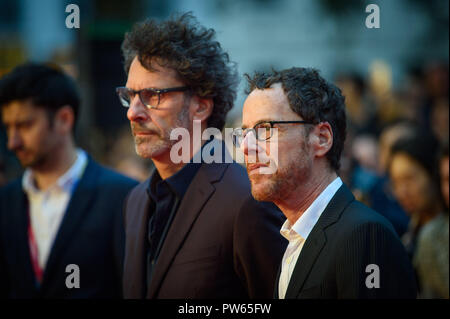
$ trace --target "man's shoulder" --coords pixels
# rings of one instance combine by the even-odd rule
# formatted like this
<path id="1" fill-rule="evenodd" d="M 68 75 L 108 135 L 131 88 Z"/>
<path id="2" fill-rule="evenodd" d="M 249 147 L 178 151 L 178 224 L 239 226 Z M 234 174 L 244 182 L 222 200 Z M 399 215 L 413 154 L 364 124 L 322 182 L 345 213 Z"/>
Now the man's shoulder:
<path id="1" fill-rule="evenodd" d="M 220 185 L 215 191 L 225 191 L 227 200 L 237 213 L 239 212 L 238 218 L 242 221 L 263 221 L 268 218 L 270 219 L 275 218 L 274 222 L 281 227 L 281 223 L 284 222 L 284 216 L 278 208 L 272 202 L 264 202 L 255 200 L 251 192 L 250 180 L 244 167 L 236 162 L 228 163 Z"/>
<path id="2" fill-rule="evenodd" d="M 218 165 L 224 165 L 225 169 L 221 180 L 220 181 L 225 184 L 231 184 L 235 187 L 239 188 L 244 188 L 250 191 L 250 182 L 246 171 L 244 167 L 236 162 L 228 163 L 220 164 Z"/>
<path id="3" fill-rule="evenodd" d="M 253 197 L 251 193 L 251 187 L 249 179 L 245 169 L 239 164 L 234 162 L 232 163 L 215 164 L 212 166 L 204 167 L 206 174 L 211 174 L 211 169 L 217 170 L 212 175 L 216 174 L 216 178 L 211 178 L 210 181 L 213 185 L 215 190 L 214 200 L 223 202 L 224 205 L 228 207 L 233 207 L 232 210 L 237 211 L 244 207 L 257 207 L 261 206 Z M 198 184 L 193 187 L 200 187 Z"/>
<path id="4" fill-rule="evenodd" d="M 22 189 L 22 177 L 15 179 L 0 187 L 0 195 L 9 196 L 16 194 L 20 194 L 23 190 Z"/>
<path id="5" fill-rule="evenodd" d="M 26 195 L 22 187 L 22 178 L 18 178 L 0 187 L 0 227 L 8 227 L 9 222 L 2 219 L 5 218 L 9 219 L 12 218 L 16 218 L 13 216 L 20 216 L 19 211 L 18 213 L 17 209 L 23 210 L 25 206 L 24 205 L 26 202 Z"/>
<path id="6" fill-rule="evenodd" d="M 107 167 L 97 162 L 91 158 L 89 158 L 87 166 L 83 177 L 90 176 L 88 175 L 97 173 L 99 183 L 103 184 L 107 187 L 108 185 L 114 187 L 125 188 L 130 189 L 138 184 L 138 181 L 126 176 Z"/>
<path id="7" fill-rule="evenodd" d="M 389 221 L 382 215 L 374 210 L 363 203 L 355 199 L 345 210 L 346 214 L 348 218 L 354 220 L 355 223 L 373 222 L 375 223 L 388 224 L 390 225 Z"/>
<path id="8" fill-rule="evenodd" d="M 363 230 L 372 230 L 376 229 L 378 232 L 389 233 L 396 237 L 397 237 L 396 233 L 391 223 L 381 214 L 377 212 L 363 203 L 355 199 L 345 208 L 341 216 L 340 221 L 342 226 L 342 230 L 347 230 L 341 233 L 351 233 Z"/>
<path id="9" fill-rule="evenodd" d="M 150 178 L 149 178 L 145 180 L 145 181 L 134 184 L 134 185 L 130 191 L 129 195 L 130 199 L 132 197 L 136 198 L 145 194 L 146 194 L 147 190 L 146 190 L 149 184 Z"/>
<path id="10" fill-rule="evenodd" d="M 134 185 L 129 191 L 125 201 L 125 211 L 137 212 L 138 211 L 137 207 L 142 207 L 142 205 L 147 205 L 148 199 L 147 192 L 147 188 L 149 184 L 150 178 L 148 178 L 148 179 L 144 181 Z"/>
<path id="11" fill-rule="evenodd" d="M 334 228 L 339 229 L 339 234 L 344 234 L 352 232 L 356 229 L 362 229 L 373 226 L 391 232 L 395 232 L 391 223 L 381 214 L 375 211 L 361 202 L 355 199 L 349 188 L 344 183 L 334 196 L 327 208 L 325 212 L 328 218 L 334 216 L 336 223 Z"/>

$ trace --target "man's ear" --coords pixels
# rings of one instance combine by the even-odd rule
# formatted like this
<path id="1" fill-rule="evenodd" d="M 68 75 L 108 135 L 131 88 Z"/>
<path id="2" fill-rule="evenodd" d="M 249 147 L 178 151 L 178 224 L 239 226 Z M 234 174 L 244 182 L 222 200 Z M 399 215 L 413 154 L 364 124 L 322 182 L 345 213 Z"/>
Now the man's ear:
<path id="1" fill-rule="evenodd" d="M 212 98 L 202 98 L 197 96 L 193 96 L 192 98 L 191 109 L 191 116 L 193 120 L 199 120 L 203 123 L 205 123 L 211 115 L 213 110 L 214 104 Z"/>
<path id="2" fill-rule="evenodd" d="M 331 125 L 327 122 L 321 122 L 315 126 L 314 131 L 315 138 L 314 149 L 316 157 L 322 157 L 326 155 L 331 148 L 333 144 L 333 133 Z"/>
<path id="3" fill-rule="evenodd" d="M 57 132 L 62 134 L 66 134 L 71 132 L 73 128 L 75 119 L 73 108 L 68 105 L 66 105 L 62 107 L 55 113 L 54 120 L 54 128 Z"/>

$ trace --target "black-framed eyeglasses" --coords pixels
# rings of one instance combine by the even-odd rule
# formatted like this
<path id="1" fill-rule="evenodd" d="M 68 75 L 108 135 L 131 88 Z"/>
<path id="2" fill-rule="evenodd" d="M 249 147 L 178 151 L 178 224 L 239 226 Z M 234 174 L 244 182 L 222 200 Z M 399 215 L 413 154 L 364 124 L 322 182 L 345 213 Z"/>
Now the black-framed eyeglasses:
<path id="1" fill-rule="evenodd" d="M 312 122 L 306 121 L 266 121 L 258 123 L 253 127 L 244 129 L 240 128 L 235 129 L 232 134 L 233 144 L 237 147 L 241 147 L 241 145 L 246 136 L 249 132 L 253 132 L 257 140 L 261 141 L 265 141 L 269 139 L 273 136 L 274 129 L 274 124 L 313 124 Z"/>
<path id="2" fill-rule="evenodd" d="M 179 87 L 167 88 L 163 89 L 147 88 L 140 90 L 133 90 L 129 88 L 125 87 L 117 87 L 116 92 L 122 105 L 128 108 L 132 100 L 136 94 L 138 94 L 141 102 L 147 107 L 151 109 L 159 107 L 161 93 L 162 94 L 173 92 L 183 92 L 189 90 L 189 86 L 183 86 Z"/>

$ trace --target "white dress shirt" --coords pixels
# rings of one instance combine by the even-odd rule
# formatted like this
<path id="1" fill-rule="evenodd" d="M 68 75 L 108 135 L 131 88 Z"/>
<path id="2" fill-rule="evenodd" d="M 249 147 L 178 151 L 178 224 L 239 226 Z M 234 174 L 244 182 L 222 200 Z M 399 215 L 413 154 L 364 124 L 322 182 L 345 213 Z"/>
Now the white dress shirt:
<path id="1" fill-rule="evenodd" d="M 321 215 L 337 191 L 341 186 L 343 184 L 341 179 L 338 176 L 333 182 L 328 185 L 325 189 L 314 201 L 295 223 L 292 227 L 288 219 L 285 221 L 280 231 L 281 235 L 287 239 L 289 243 L 282 260 L 282 268 L 279 281 L 279 298 L 284 299 L 293 271 L 305 241 Z"/>
<path id="2" fill-rule="evenodd" d="M 32 169 L 27 169 L 24 174 L 22 180 L 22 186 L 28 198 L 30 219 L 31 224 L 38 251 L 38 258 L 39 266 L 44 270 L 53 243 L 64 215 L 72 193 L 77 183 L 81 177 L 87 164 L 87 155 L 83 150 L 77 149 L 77 158 L 73 165 L 51 186 L 47 190 L 43 191 L 39 190 L 35 185 Z"/>

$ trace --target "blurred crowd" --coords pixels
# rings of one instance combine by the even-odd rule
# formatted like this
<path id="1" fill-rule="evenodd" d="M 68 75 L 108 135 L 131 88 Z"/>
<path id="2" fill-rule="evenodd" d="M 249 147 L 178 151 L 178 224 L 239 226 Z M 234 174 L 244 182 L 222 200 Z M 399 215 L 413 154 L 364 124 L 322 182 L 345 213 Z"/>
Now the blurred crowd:
<path id="1" fill-rule="evenodd" d="M 335 79 L 336 84 L 341 88 L 346 99 L 348 123 L 348 134 L 342 162 L 341 176 L 351 187 L 356 197 L 383 215 L 390 221 L 401 238 L 414 265 L 420 290 L 420 298 L 449 298 L 449 160 L 448 149 L 449 125 L 448 64 L 433 62 L 410 70 L 396 90 L 392 88 L 382 64 L 366 79 L 356 74 L 339 74 Z"/>

